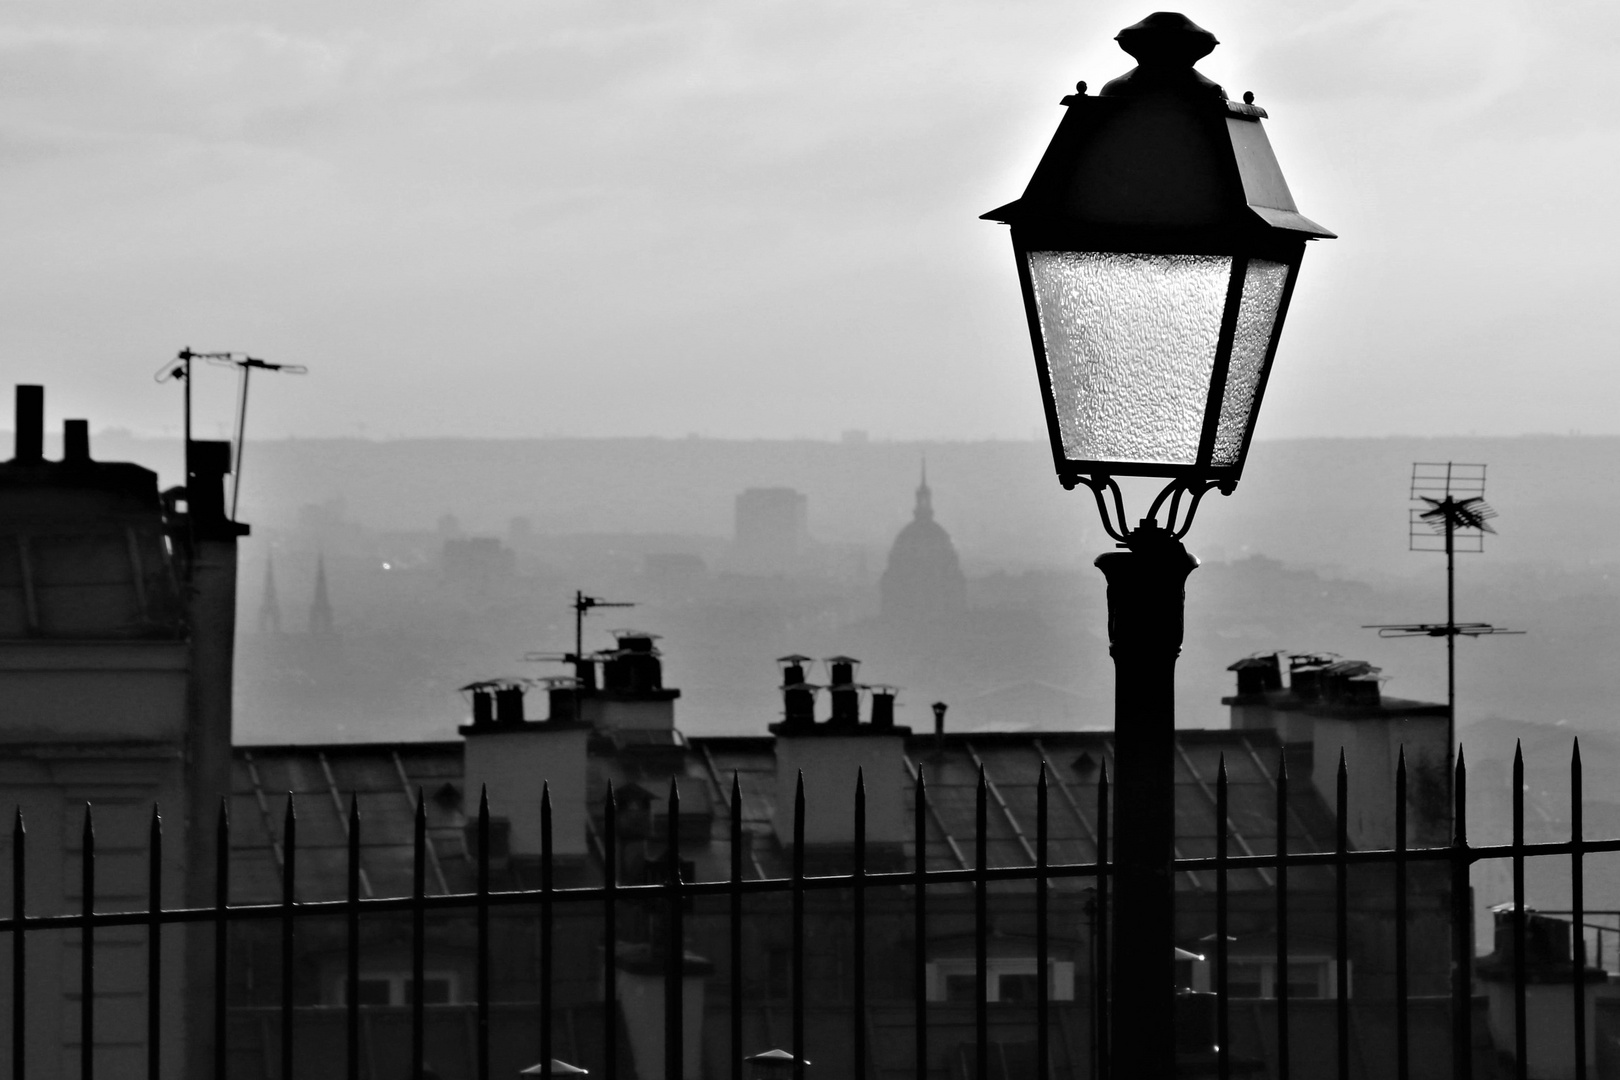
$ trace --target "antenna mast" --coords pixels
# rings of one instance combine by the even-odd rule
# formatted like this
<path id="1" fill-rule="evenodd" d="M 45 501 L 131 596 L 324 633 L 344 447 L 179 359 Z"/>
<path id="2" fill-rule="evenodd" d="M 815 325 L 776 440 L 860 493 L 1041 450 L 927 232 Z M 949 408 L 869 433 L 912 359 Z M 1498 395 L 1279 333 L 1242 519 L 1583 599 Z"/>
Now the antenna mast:
<path id="1" fill-rule="evenodd" d="M 1410 499 L 1418 504 L 1409 508 L 1409 550 L 1446 553 L 1446 619 L 1445 623 L 1375 624 L 1362 627 L 1378 630 L 1380 638 L 1445 637 L 1447 648 L 1447 731 L 1448 779 L 1456 744 L 1456 692 L 1455 647 L 1457 637 L 1525 633 L 1476 622 L 1458 623 L 1455 617 L 1455 556 L 1459 553 L 1483 553 L 1485 533 L 1496 534 L 1488 522 L 1498 515 L 1484 500 L 1486 464 L 1418 462 L 1412 468 Z"/>

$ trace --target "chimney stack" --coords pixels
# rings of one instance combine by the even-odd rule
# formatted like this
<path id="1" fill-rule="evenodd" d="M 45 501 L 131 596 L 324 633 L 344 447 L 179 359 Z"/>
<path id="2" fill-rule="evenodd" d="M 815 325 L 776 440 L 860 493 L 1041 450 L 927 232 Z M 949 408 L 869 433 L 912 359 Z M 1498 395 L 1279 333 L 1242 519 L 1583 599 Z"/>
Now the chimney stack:
<path id="1" fill-rule="evenodd" d="M 472 726 L 476 728 L 489 727 L 494 721 L 494 702 L 492 687 L 486 683 L 478 683 L 464 689 L 470 690 L 472 710 Z"/>
<path id="2" fill-rule="evenodd" d="M 948 707 L 947 703 L 940 701 L 936 701 L 931 706 L 934 716 L 934 731 L 936 746 L 942 741 L 945 727 L 945 717 Z"/>
<path id="3" fill-rule="evenodd" d="M 15 446 L 14 461 L 20 464 L 37 464 L 43 462 L 44 426 L 44 386 L 20 384 L 15 387 Z"/>
<path id="4" fill-rule="evenodd" d="M 814 712 L 815 708 L 814 697 L 816 687 L 807 682 L 804 665 L 810 661 L 809 657 L 797 654 L 781 657 L 777 662 L 782 666 L 782 685 L 785 728 L 796 731 L 808 730 L 814 726 L 815 720 Z"/>
<path id="5" fill-rule="evenodd" d="M 841 730 L 853 729 L 859 725 L 859 688 L 855 681 L 855 673 L 860 661 L 848 656 L 836 656 L 828 659 L 830 678 L 829 694 L 831 705 L 830 725 Z"/>
<path id="6" fill-rule="evenodd" d="M 813 687 L 805 681 L 806 656 L 792 655 L 779 660 L 783 667 L 784 721 L 769 728 L 775 736 L 776 795 L 775 832 L 783 846 L 793 843 L 796 792 L 802 775 L 805 799 L 803 836 L 814 872 L 844 872 L 853 837 L 853 801 L 857 777 L 865 777 L 868 869 L 901 865 L 901 847 L 909 836 L 908 807 L 904 793 L 905 741 L 911 730 L 894 724 L 895 690 L 889 686 L 874 687 L 871 723 L 860 723 L 860 686 L 855 680 L 858 660 L 842 655 L 827 659 L 833 708 L 830 720 L 817 725 L 813 713 Z"/>
<path id="7" fill-rule="evenodd" d="M 525 688 L 520 684 L 511 683 L 497 688 L 494 695 L 495 703 L 495 723 L 505 726 L 521 726 L 525 721 L 524 706 Z"/>
<path id="8" fill-rule="evenodd" d="M 88 421 L 83 419 L 69 419 L 64 422 L 63 463 L 86 464 L 91 462 Z"/>
<path id="9" fill-rule="evenodd" d="M 875 730 L 893 730 L 895 717 L 895 688 L 891 686 L 875 686 L 872 690 L 870 725 Z"/>

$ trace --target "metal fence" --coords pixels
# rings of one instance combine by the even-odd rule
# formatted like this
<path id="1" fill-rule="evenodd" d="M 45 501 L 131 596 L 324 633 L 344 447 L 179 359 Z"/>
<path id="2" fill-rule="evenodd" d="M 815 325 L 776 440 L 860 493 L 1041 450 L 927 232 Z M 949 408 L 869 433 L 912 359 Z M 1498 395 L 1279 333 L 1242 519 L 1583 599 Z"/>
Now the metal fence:
<path id="1" fill-rule="evenodd" d="M 798 789 L 789 877 L 747 879 L 739 782 L 732 780 L 729 881 L 687 881 L 681 874 L 680 791 L 671 781 L 664 879 L 650 884 L 616 881 L 617 800 L 608 788 L 601 831 L 603 880 L 599 886 L 559 888 L 554 882 L 550 791 L 541 797 L 540 887 L 517 890 L 490 889 L 491 820 L 486 796 L 476 816 L 477 885 L 471 893 L 428 895 L 426 818 L 420 792 L 416 800 L 414 882 L 410 896 L 361 898 L 362 822 L 355 800 L 350 799 L 346 899 L 297 902 L 298 818 L 290 795 L 284 820 L 282 900 L 274 904 L 230 904 L 230 822 L 223 806 L 218 821 L 214 905 L 166 909 L 161 903 L 163 826 L 155 808 L 150 821 L 149 904 L 144 912 L 96 912 L 96 848 L 92 813 L 86 807 L 80 864 L 82 906 L 77 913 L 36 914 L 24 912 L 28 835 L 20 809 L 13 828 L 12 917 L 0 922 L 11 943 L 11 1076 L 29 1076 L 28 965 L 29 940 L 47 932 L 77 935 L 80 951 L 78 1022 L 81 1077 L 94 1080 L 97 1027 L 96 946 L 98 933 L 117 927 L 146 928 L 146 1070 L 152 1080 L 184 1049 L 163 1045 L 163 937 L 186 927 L 212 927 L 215 987 L 228 983 L 232 924 L 269 920 L 280 945 L 279 1063 L 284 1080 L 294 1074 L 295 941 L 305 920 L 341 918 L 346 926 L 346 1076 L 361 1078 L 361 924 L 369 918 L 409 916 L 412 986 L 423 987 L 427 920 L 444 912 L 471 916 L 476 929 L 474 1002 L 477 1080 L 490 1077 L 491 913 L 514 908 L 533 914 L 540 930 L 539 1000 L 533 1018 L 539 1060 L 553 1059 L 554 918 L 562 907 L 590 905 L 600 914 L 602 1002 L 618 1001 L 615 950 L 622 904 L 650 904 L 661 912 L 664 966 L 664 1070 L 669 1080 L 683 1080 L 683 921 L 693 900 L 721 904 L 730 939 L 729 1060 L 711 1064 L 711 1073 L 741 1080 L 745 1064 L 742 986 L 744 899 L 785 894 L 791 922 L 790 1045 L 795 1080 L 805 1078 L 806 952 L 806 898 L 831 891 L 846 896 L 854 963 L 848 1030 L 855 1080 L 867 1080 L 873 1072 L 867 1009 L 869 899 L 877 890 L 898 890 L 914 935 L 911 1008 L 916 1080 L 928 1080 L 930 1034 L 926 964 L 931 891 L 971 892 L 976 989 L 969 1078 L 991 1080 L 989 957 L 991 886 L 1032 892 L 1036 957 L 1033 1076 L 1043 1080 L 1052 1072 L 1051 899 L 1054 883 L 1081 878 L 1095 887 L 1094 977 L 1106 986 L 1109 907 L 1109 784 L 1105 769 L 1098 786 L 1098 859 L 1087 864 L 1048 861 L 1046 769 L 1040 772 L 1032 864 L 991 867 L 986 857 L 988 799 L 992 797 L 980 766 L 973 858 L 965 869 L 929 870 L 925 863 L 928 784 L 920 769 L 913 786 L 916 854 L 908 869 L 869 870 L 864 784 L 856 782 L 850 873 L 806 874 L 803 782 Z M 1228 947 L 1230 874 L 1247 870 L 1268 870 L 1274 906 L 1277 973 L 1288 972 L 1290 937 L 1289 873 L 1310 866 L 1332 873 L 1337 985 L 1330 1006 L 1334 1013 L 1336 1075 L 1350 1078 L 1349 883 L 1352 870 L 1375 865 L 1392 868 L 1394 999 L 1393 1074 L 1403 1080 L 1411 1074 L 1412 1003 L 1408 976 L 1410 871 L 1421 864 L 1449 869 L 1452 962 L 1450 996 L 1452 1072 L 1460 1080 L 1475 1074 L 1470 867 L 1491 859 L 1512 864 L 1512 1026 L 1511 1073 L 1521 1080 L 1536 1074 L 1527 1056 L 1525 861 L 1536 856 L 1569 859 L 1572 926 L 1586 926 L 1582 861 L 1587 854 L 1620 852 L 1620 839 L 1589 840 L 1582 836 L 1579 744 L 1570 759 L 1571 832 L 1568 842 L 1525 843 L 1523 757 L 1513 763 L 1511 843 L 1475 847 L 1468 839 L 1466 766 L 1460 754 L 1453 768 L 1451 841 L 1443 846 L 1407 847 L 1407 770 L 1403 753 L 1394 780 L 1395 846 L 1384 850 L 1350 850 L 1345 762 L 1338 765 L 1335 845 L 1328 851 L 1288 851 L 1289 782 L 1284 762 L 1277 769 L 1275 849 L 1271 854 L 1230 853 L 1225 760 L 1215 783 L 1214 856 L 1177 859 L 1175 871 L 1213 876 L 1214 888 L 1212 1075 L 1232 1076 Z M 1588 1075 L 1586 933 L 1572 934 L 1568 978 L 1575 1078 Z M 1278 977 L 1275 990 L 1276 1076 L 1290 1076 L 1290 979 Z M 1107 994 L 1091 994 L 1091 1076 L 1109 1077 Z M 212 994 L 213 1075 L 227 1077 L 231 1006 L 221 989 Z M 613 1080 L 633 1072 L 618 1051 L 615 1008 L 602 1008 L 602 1073 Z M 424 1075 L 425 992 L 410 999 L 411 1060 L 418 1080 Z"/>

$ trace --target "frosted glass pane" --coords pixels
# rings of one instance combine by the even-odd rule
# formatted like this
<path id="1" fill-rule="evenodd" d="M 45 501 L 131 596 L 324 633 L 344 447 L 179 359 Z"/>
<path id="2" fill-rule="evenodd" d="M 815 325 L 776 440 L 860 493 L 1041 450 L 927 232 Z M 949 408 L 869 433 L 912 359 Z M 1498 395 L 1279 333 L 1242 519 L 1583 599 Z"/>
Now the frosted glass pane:
<path id="1" fill-rule="evenodd" d="M 1251 259 L 1247 266 L 1223 401 L 1211 463 L 1221 467 L 1237 464 L 1276 319 L 1288 273 L 1288 265 L 1267 260 Z"/>
<path id="2" fill-rule="evenodd" d="M 1228 256 L 1158 255 L 1037 251 L 1027 254 L 1064 451 L 1070 459 L 1189 465 L 1196 462 L 1231 264 Z"/>

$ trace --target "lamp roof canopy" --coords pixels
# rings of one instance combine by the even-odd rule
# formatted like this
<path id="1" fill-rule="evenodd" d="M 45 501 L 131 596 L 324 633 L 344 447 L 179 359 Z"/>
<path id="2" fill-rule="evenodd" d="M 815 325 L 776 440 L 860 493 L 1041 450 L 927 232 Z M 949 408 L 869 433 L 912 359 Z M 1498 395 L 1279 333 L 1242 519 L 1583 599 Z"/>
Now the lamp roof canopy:
<path id="1" fill-rule="evenodd" d="M 1062 101 L 1068 109 L 1021 198 L 982 216 L 1013 226 L 1016 242 L 1027 248 L 1195 253 L 1297 248 L 1305 240 L 1335 235 L 1298 212 L 1260 121 L 1267 115 L 1246 93 L 1244 102 L 1229 101 L 1221 87 L 1196 71 L 1192 65 L 1216 47 L 1216 37 L 1179 13 L 1159 12 L 1120 32 L 1115 39 L 1139 66 L 1106 84 L 1098 96 L 1087 96 L 1084 83 Z"/>

